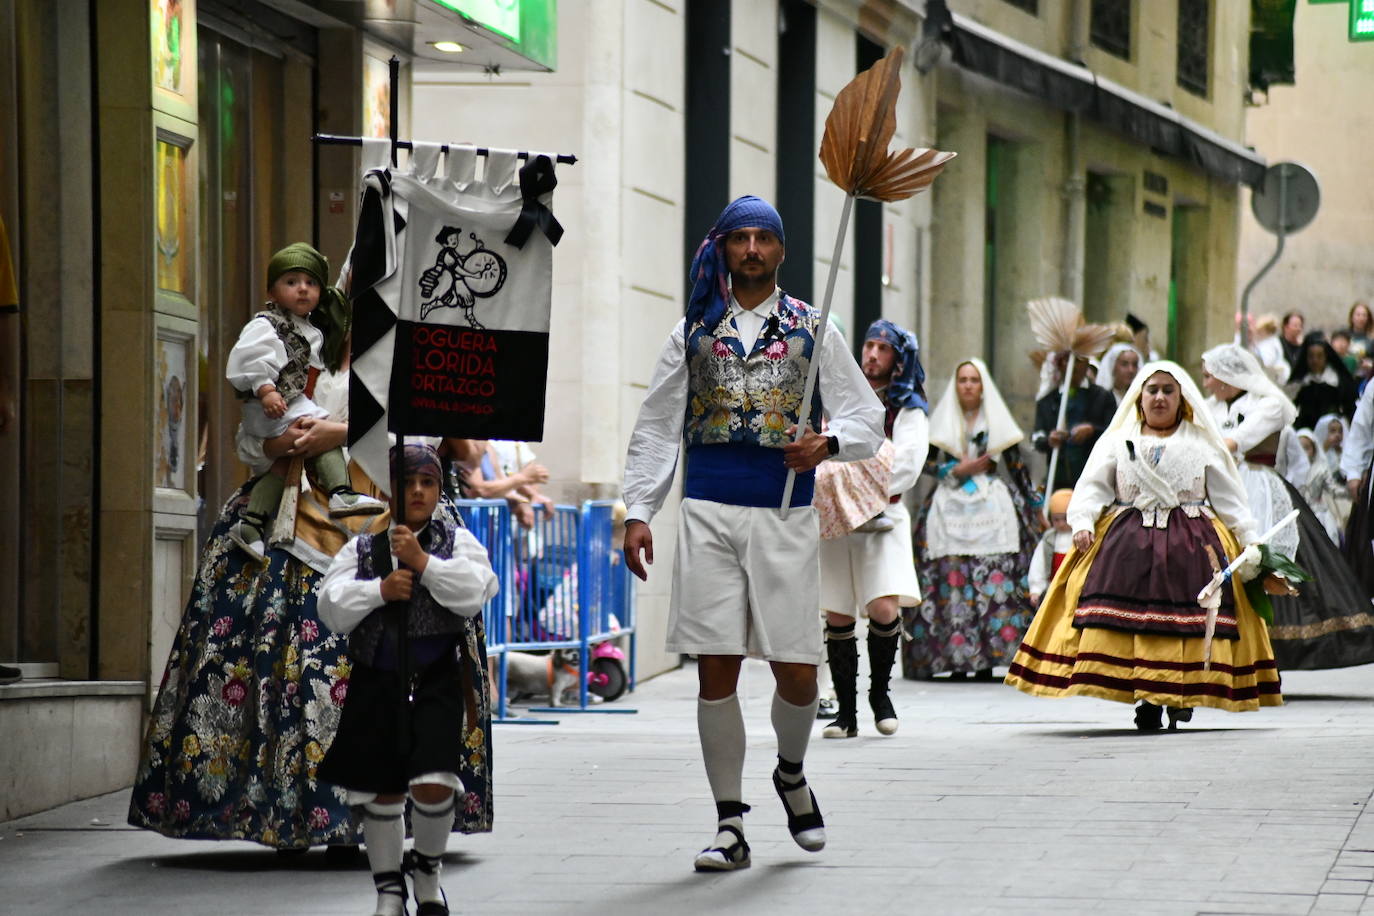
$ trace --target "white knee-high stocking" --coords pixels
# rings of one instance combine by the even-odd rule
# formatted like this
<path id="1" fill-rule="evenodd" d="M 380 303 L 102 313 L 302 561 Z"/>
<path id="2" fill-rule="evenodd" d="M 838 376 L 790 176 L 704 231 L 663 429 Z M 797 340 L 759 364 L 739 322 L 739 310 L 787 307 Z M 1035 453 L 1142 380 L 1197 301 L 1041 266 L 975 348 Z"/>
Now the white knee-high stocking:
<path id="1" fill-rule="evenodd" d="M 398 916 L 405 911 L 405 885 L 401 873 L 404 826 L 402 819 L 405 808 L 404 801 L 388 804 L 373 801 L 364 805 L 363 830 L 367 856 L 378 890 L 375 916 Z"/>
<path id="2" fill-rule="evenodd" d="M 441 901 L 440 876 L 442 860 L 453 825 L 455 796 L 451 795 L 444 802 L 429 804 L 413 799 L 412 820 L 413 845 L 415 869 L 412 875 L 417 902 Z"/>
<path id="3" fill-rule="evenodd" d="M 783 784 L 797 787 L 786 791 L 786 800 L 790 810 L 799 814 L 812 812 L 811 793 L 805 782 L 802 766 L 818 706 L 818 698 L 803 706 L 793 705 L 775 692 L 772 701 L 771 718 L 777 739 L 779 763 L 778 772 Z"/>
<path id="4" fill-rule="evenodd" d="M 742 831 L 742 812 L 748 809 L 741 804 L 742 790 L 742 775 L 746 745 L 746 737 L 742 713 L 737 693 L 716 701 L 698 698 L 698 729 L 707 776 L 717 808 L 719 826 L 731 826 Z M 728 846 L 735 841 L 735 836 L 727 831 L 720 831 L 712 846 Z"/>

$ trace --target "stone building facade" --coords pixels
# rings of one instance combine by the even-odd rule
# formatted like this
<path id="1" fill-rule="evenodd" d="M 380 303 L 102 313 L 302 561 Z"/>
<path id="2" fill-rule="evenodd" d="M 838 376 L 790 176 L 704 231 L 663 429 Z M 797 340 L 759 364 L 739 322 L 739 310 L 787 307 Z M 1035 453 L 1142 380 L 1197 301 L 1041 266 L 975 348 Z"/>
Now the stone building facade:
<path id="1" fill-rule="evenodd" d="M 777 202 L 789 243 L 780 283 L 792 294 L 819 303 L 829 268 L 843 195 L 826 179 L 816 156 L 826 116 L 838 90 L 895 44 L 908 48 L 894 146 L 936 146 L 959 153 L 929 193 L 891 206 L 861 201 L 841 254 L 833 311 L 852 338 L 880 314 L 919 331 L 934 396 L 963 357 L 984 355 L 1021 420 L 1030 426 L 1036 383 L 1023 302 L 1039 295 L 1065 295 L 1084 302 L 1090 319 L 1120 321 L 1128 311 L 1151 324 L 1156 347 L 1188 363 L 1230 331 L 1242 186 L 1264 163 L 1244 145 L 1248 7 L 1245 3 L 1054 0 L 894 0 L 588 0 L 560 5 L 560 68 L 552 74 L 437 74 L 417 65 L 413 100 L 417 133 L 578 154 L 577 166 L 561 169 L 556 206 L 569 232 L 556 251 L 549 424 L 544 448 L 558 491 L 570 496 L 617 494 L 629 435 L 661 343 L 682 312 L 689 258 L 720 208 L 738 194 L 754 193 Z M 641 669 L 646 674 L 677 661 L 658 650 L 666 620 L 676 507 L 672 499 L 654 526 L 658 567 L 640 591 Z M 1180 45 L 1188 45 L 1182 83 L 1177 63 Z M 1067 90 L 1043 92 L 1056 78 Z M 927 25 L 946 9 L 945 26 Z"/>

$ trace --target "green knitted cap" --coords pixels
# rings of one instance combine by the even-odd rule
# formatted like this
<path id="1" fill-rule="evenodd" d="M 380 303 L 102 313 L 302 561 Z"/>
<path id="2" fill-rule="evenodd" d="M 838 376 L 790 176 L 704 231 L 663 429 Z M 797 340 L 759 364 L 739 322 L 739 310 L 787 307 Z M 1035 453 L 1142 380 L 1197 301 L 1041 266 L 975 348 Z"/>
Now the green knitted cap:
<path id="1" fill-rule="evenodd" d="M 272 256 L 267 266 L 267 286 L 271 287 L 283 274 L 291 270 L 302 270 L 313 276 L 322 288 L 329 285 L 329 265 L 327 259 L 315 248 L 305 242 L 298 242 L 287 246 Z"/>

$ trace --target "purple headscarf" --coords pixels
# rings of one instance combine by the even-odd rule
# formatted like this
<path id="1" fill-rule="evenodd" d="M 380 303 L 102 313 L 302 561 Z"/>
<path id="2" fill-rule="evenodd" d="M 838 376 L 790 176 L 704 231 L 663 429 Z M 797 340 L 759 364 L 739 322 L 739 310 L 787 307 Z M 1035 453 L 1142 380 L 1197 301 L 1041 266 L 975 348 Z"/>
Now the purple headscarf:
<path id="1" fill-rule="evenodd" d="M 396 472 L 396 461 L 401 460 L 404 477 L 421 474 L 428 474 L 442 481 L 443 475 L 441 464 L 437 451 L 430 445 L 423 443 L 406 443 L 403 452 L 401 446 L 393 446 L 391 450 L 391 464 L 393 477 Z"/>
<path id="2" fill-rule="evenodd" d="M 700 320 L 707 329 L 714 329 L 726 313 L 728 300 L 727 273 L 724 248 L 720 243 L 731 231 L 748 227 L 768 229 L 785 245 L 785 239 L 781 217 L 772 205 L 757 196 L 747 195 L 736 199 L 723 210 L 699 247 L 693 259 L 689 272 L 693 285 L 686 311 L 688 327 Z"/>

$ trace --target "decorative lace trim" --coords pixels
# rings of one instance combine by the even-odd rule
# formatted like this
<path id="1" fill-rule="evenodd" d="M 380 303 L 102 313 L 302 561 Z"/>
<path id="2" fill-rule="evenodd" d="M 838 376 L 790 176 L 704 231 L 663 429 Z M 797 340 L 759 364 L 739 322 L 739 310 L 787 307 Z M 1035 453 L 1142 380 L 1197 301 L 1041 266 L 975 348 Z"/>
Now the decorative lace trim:
<path id="1" fill-rule="evenodd" d="M 1206 501 L 1205 471 L 1213 456 L 1212 450 L 1189 434 L 1176 434 L 1166 438 L 1139 436 L 1120 438 L 1114 445 L 1116 463 L 1117 505 L 1137 508 L 1141 513 L 1143 526 L 1147 528 L 1166 528 L 1170 511 L 1180 507 L 1189 518 L 1215 517 Z M 1173 498 L 1166 501 L 1158 491 L 1159 487 L 1149 473 L 1150 469 L 1162 480 Z"/>

